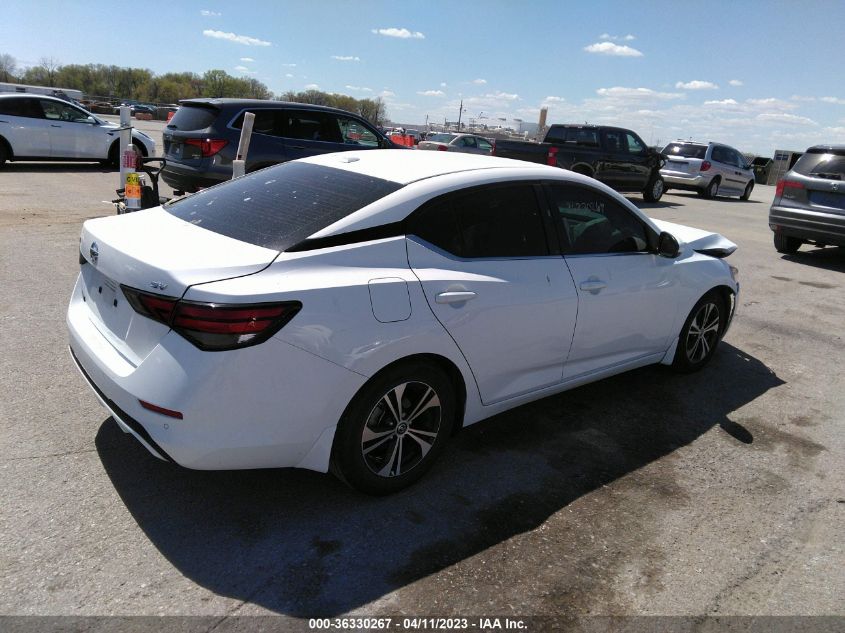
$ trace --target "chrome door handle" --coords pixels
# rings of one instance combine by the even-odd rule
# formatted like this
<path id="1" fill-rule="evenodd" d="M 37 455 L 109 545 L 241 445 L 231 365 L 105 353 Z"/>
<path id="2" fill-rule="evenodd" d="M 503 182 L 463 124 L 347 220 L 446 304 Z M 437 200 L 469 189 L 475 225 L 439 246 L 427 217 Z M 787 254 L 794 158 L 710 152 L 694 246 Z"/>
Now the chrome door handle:
<path id="1" fill-rule="evenodd" d="M 588 281 L 581 282 L 579 286 L 581 290 L 588 291 L 594 294 L 599 292 L 607 286 L 605 282 L 598 280 L 586 280 Z"/>
<path id="2" fill-rule="evenodd" d="M 448 291 L 440 293 L 435 296 L 436 303 L 441 304 L 447 304 L 464 302 L 476 297 L 476 293 L 471 291 Z"/>

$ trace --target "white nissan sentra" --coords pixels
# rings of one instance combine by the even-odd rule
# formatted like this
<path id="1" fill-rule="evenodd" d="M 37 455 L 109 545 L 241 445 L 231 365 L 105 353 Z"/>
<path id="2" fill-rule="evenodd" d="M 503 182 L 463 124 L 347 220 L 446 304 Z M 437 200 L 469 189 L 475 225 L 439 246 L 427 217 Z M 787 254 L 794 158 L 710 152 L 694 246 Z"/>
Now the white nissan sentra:
<path id="1" fill-rule="evenodd" d="M 353 486 L 373 494 L 404 488 L 424 474 L 456 429 L 533 400 L 644 365 L 660 363 L 688 372 L 707 364 L 730 323 L 739 289 L 735 269 L 724 260 L 737 246 L 718 234 L 650 219 L 607 186 L 569 171 L 518 161 L 469 154 L 387 150 L 323 155 L 269 168 L 150 210 L 86 221 L 79 242 L 81 271 L 68 310 L 71 356 L 116 423 L 157 457 L 194 469 L 297 467 L 336 473 Z"/>

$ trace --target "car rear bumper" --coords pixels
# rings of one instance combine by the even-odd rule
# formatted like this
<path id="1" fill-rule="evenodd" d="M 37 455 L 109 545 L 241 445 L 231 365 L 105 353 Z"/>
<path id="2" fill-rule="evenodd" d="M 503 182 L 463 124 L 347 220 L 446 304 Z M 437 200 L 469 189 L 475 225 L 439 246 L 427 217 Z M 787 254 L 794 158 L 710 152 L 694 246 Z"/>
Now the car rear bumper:
<path id="1" fill-rule="evenodd" d="M 168 332 L 137 366 L 120 354 L 98 328 L 77 284 L 68 311 L 69 346 L 73 360 L 97 396 L 123 430 L 133 435 L 155 456 L 192 469 L 215 470 L 288 467 L 302 467 L 327 472 L 334 429 L 349 402 L 367 378 L 274 338 L 256 346 L 227 352 L 203 352 L 174 332 Z M 180 419 L 143 408 L 141 400 L 183 415 Z"/>
<path id="2" fill-rule="evenodd" d="M 230 180 L 232 176 L 231 169 L 226 173 L 218 173 L 201 170 L 193 169 L 177 163 L 167 163 L 161 174 L 161 178 L 176 191 L 194 192 L 201 188 L 206 188 Z"/>
<path id="3" fill-rule="evenodd" d="M 772 206 L 769 213 L 769 225 L 772 230 L 788 236 L 830 245 L 845 246 L 845 213 L 831 213 L 801 208 Z"/>
<path id="4" fill-rule="evenodd" d="M 694 175 L 685 174 L 673 171 L 661 170 L 660 173 L 664 180 L 666 187 L 671 186 L 672 188 L 681 189 L 695 190 L 704 188 L 709 181 L 707 177 L 700 174 Z"/>

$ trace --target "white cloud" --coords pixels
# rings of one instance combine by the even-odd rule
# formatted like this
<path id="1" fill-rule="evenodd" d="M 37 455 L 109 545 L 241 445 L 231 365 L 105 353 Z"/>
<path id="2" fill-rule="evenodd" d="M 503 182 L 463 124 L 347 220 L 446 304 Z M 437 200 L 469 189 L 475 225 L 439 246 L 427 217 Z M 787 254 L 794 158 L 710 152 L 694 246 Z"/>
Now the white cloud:
<path id="1" fill-rule="evenodd" d="M 441 82 L 440 85 L 440 87 L 447 87 L 447 83 L 445 82 Z"/>
<path id="2" fill-rule="evenodd" d="M 285 76 L 287 78 L 293 78 L 294 76 L 294 75 L 290 73 L 286 73 Z"/>
<path id="3" fill-rule="evenodd" d="M 736 79 L 732 79 L 727 83 L 732 86 L 736 87 L 743 86 L 744 82 L 740 80 Z"/>
<path id="4" fill-rule="evenodd" d="M 651 89 L 643 88 L 611 87 L 613 88 L 601 88 L 596 91 L 599 96 L 618 99 L 657 100 L 683 99 L 685 95 L 678 93 L 670 93 L 658 92 Z"/>
<path id="5" fill-rule="evenodd" d="M 482 85 L 487 83 L 487 80 L 482 78 L 477 78 L 472 81 L 473 84 Z"/>
<path id="6" fill-rule="evenodd" d="M 789 98 L 793 101 L 804 102 L 812 102 L 816 101 L 816 98 L 812 96 L 793 95 Z"/>
<path id="7" fill-rule="evenodd" d="M 640 57 L 644 54 L 637 49 L 624 45 L 615 44 L 609 41 L 603 41 L 605 42 L 595 43 L 585 47 L 584 50 L 589 53 L 600 54 L 612 56 L 635 57 Z"/>
<path id="8" fill-rule="evenodd" d="M 372 92 L 372 89 L 368 87 L 357 86 L 351 85 L 345 85 L 345 88 L 356 92 Z"/>
<path id="9" fill-rule="evenodd" d="M 733 99 L 728 98 L 728 99 L 719 100 L 715 100 L 705 101 L 704 104 L 706 106 L 736 106 L 739 104 Z"/>
<path id="10" fill-rule="evenodd" d="M 338 61 L 350 61 L 359 62 L 360 60 L 361 59 L 357 56 L 346 56 L 332 55 L 331 58 Z"/>
<path id="11" fill-rule="evenodd" d="M 428 90 L 424 91 L 418 91 L 417 94 L 424 96 L 444 96 L 445 94 L 443 91 L 439 90 Z"/>
<path id="12" fill-rule="evenodd" d="M 845 99 L 835 97 L 831 97 L 820 97 L 820 101 L 827 103 L 842 105 L 845 105 Z"/>
<path id="13" fill-rule="evenodd" d="M 495 100 L 514 101 L 520 100 L 519 94 L 513 93 L 506 93 L 501 91 L 497 91 L 497 92 L 489 94 L 483 95 L 483 98 L 491 99 Z"/>
<path id="14" fill-rule="evenodd" d="M 558 96 L 546 96 L 542 101 L 543 105 L 555 103 L 560 103 L 565 101 L 565 98 Z"/>
<path id="15" fill-rule="evenodd" d="M 235 67 L 234 66 L 234 70 L 242 72 L 248 72 L 249 70 L 250 69 L 244 66 L 240 65 Z"/>
<path id="16" fill-rule="evenodd" d="M 693 80 L 688 82 L 676 82 L 675 87 L 679 89 L 691 90 L 695 90 L 718 89 L 718 85 L 708 81 L 697 80 Z"/>
<path id="17" fill-rule="evenodd" d="M 606 33 L 604 33 L 599 36 L 599 40 L 612 41 L 632 41 L 636 39 L 634 35 L 628 34 L 624 36 L 613 35 Z"/>
<path id="18" fill-rule="evenodd" d="M 242 62 L 246 62 L 248 63 L 256 61 L 253 58 L 249 57 L 241 57 L 240 60 Z"/>
<path id="19" fill-rule="evenodd" d="M 288 67 L 292 68 L 297 66 L 297 64 L 295 63 L 283 63 L 279 65 L 282 67 Z"/>
<path id="20" fill-rule="evenodd" d="M 398 28 L 393 27 L 389 28 L 370 29 L 372 33 L 389 37 L 404 39 L 423 39 L 425 38 L 424 34 L 418 31 L 411 31 L 405 28 Z"/>
<path id="21" fill-rule="evenodd" d="M 318 85 L 314 83 L 311 83 L 304 86 L 305 91 L 306 90 L 319 90 L 319 85 Z"/>
<path id="22" fill-rule="evenodd" d="M 202 32 L 204 36 L 212 38 L 225 40 L 249 46 L 272 46 L 271 42 L 244 35 L 239 35 L 234 33 L 208 29 L 207 29 Z"/>
<path id="23" fill-rule="evenodd" d="M 222 15 L 222 13 L 204 9 L 200 11 L 200 15 L 207 17 L 218 17 Z"/>
<path id="24" fill-rule="evenodd" d="M 761 113 L 755 118 L 760 121 L 766 121 L 797 125 L 803 125 L 818 126 L 817 122 L 809 118 L 786 113 Z"/>
<path id="25" fill-rule="evenodd" d="M 388 89 L 386 89 L 379 93 L 379 97 L 380 96 L 384 98 L 387 98 L 395 96 L 395 92 L 392 91 Z"/>

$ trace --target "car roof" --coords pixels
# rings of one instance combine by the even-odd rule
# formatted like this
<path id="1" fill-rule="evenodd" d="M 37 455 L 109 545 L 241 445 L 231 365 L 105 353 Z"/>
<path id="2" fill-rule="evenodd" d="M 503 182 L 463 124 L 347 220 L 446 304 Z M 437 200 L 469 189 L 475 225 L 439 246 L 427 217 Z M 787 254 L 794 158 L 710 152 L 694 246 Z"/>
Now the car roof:
<path id="1" fill-rule="evenodd" d="M 192 98 L 188 99 L 180 100 L 180 105 L 211 105 L 221 107 L 235 108 L 242 107 L 264 108 L 285 107 L 294 107 L 301 110 L 323 111 L 355 116 L 357 118 L 362 118 L 353 112 L 327 106 L 296 102 L 255 99 L 219 98 Z"/>
<path id="2" fill-rule="evenodd" d="M 836 151 L 845 151 L 845 144 L 820 144 L 809 147 L 806 151 L 816 153 L 822 152 L 827 150 Z"/>
<path id="3" fill-rule="evenodd" d="M 406 185 L 420 180 L 468 171 L 495 169 L 520 169 L 526 171 L 525 178 L 553 177 L 561 171 L 557 168 L 516 160 L 475 154 L 426 152 L 415 150 L 369 150 L 360 152 L 353 151 L 322 155 L 303 159 L 306 162 L 345 170 Z"/>
<path id="4" fill-rule="evenodd" d="M 50 95 L 35 93 L 20 93 L 16 92 L 14 93 L 0 93 L 0 98 L 33 98 L 50 100 L 58 102 L 62 104 L 66 104 L 71 103 L 65 99 L 64 99 Z"/>

